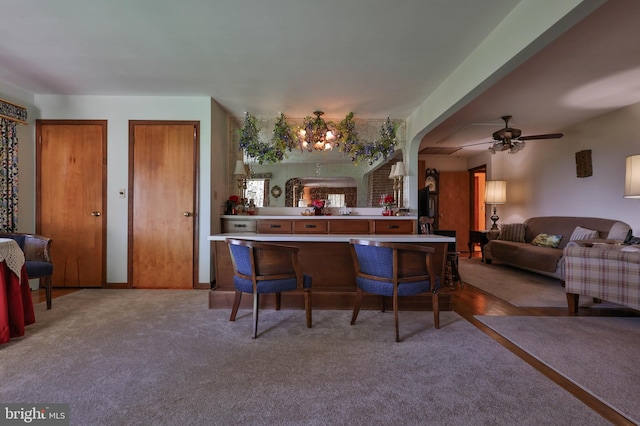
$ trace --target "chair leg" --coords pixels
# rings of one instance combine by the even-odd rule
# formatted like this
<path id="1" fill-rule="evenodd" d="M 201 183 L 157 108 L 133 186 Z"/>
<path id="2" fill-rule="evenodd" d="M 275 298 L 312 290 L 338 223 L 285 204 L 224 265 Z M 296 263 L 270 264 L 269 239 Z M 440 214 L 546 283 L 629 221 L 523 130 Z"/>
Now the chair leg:
<path id="1" fill-rule="evenodd" d="M 398 307 L 398 302 L 397 289 L 396 292 L 393 297 L 393 307 L 394 315 L 395 337 L 395 341 L 400 343 L 399 330 Z"/>
<path id="2" fill-rule="evenodd" d="M 354 306 L 353 315 L 352 313 L 351 325 L 354 325 L 356 321 L 360 308 L 363 296 L 363 293 L 361 289 L 357 288 L 356 298 Z"/>
<path id="3" fill-rule="evenodd" d="M 230 321 L 235 321 L 238 309 L 239 309 L 240 302 L 242 294 L 243 293 L 237 290 L 236 290 L 231 314 L 230 319 Z"/>
<path id="4" fill-rule="evenodd" d="M 385 311 L 384 296 L 380 295 L 379 297 L 378 295 L 379 301 L 379 303 L 380 311 L 384 313 Z"/>
<path id="5" fill-rule="evenodd" d="M 253 294 L 253 333 L 252 338 L 257 338 L 258 313 L 259 299 L 259 295 L 256 291 Z"/>
<path id="6" fill-rule="evenodd" d="M 433 293 L 432 294 L 432 303 L 434 318 L 434 325 L 435 329 L 439 329 L 439 293 L 435 292 Z"/>
<path id="7" fill-rule="evenodd" d="M 47 309 L 51 309 L 52 301 L 52 287 L 51 276 L 44 277 L 45 285 L 46 299 Z"/>
<path id="8" fill-rule="evenodd" d="M 275 306 L 276 311 L 279 311 L 281 308 L 281 294 L 280 292 L 275 293 L 276 308 Z"/>
<path id="9" fill-rule="evenodd" d="M 306 322 L 307 328 L 311 328 L 312 326 L 312 317 L 311 296 L 311 292 L 309 289 L 305 289 L 305 304 L 306 318 Z"/>

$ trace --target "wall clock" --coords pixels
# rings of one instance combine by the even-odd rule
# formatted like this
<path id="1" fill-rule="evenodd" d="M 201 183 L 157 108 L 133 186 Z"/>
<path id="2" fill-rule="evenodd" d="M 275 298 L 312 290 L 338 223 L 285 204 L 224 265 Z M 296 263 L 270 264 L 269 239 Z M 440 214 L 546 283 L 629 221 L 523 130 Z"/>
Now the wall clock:
<path id="1" fill-rule="evenodd" d="M 425 186 L 429 189 L 430 193 L 433 193 L 438 191 L 438 175 L 439 173 L 434 169 L 427 169 L 426 171 Z"/>
<path id="2" fill-rule="evenodd" d="M 279 198 L 282 193 L 282 189 L 277 185 L 271 189 L 271 195 L 275 198 Z"/>

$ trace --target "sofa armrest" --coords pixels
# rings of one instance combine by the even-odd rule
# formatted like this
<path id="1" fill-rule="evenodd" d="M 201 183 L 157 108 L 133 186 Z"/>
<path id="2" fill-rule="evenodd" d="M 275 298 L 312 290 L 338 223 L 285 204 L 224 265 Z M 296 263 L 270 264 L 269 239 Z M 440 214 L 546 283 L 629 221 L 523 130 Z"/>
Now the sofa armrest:
<path id="1" fill-rule="evenodd" d="M 489 230 L 487 233 L 487 238 L 489 241 L 497 239 L 500 234 L 500 231 L 498 230 Z"/>

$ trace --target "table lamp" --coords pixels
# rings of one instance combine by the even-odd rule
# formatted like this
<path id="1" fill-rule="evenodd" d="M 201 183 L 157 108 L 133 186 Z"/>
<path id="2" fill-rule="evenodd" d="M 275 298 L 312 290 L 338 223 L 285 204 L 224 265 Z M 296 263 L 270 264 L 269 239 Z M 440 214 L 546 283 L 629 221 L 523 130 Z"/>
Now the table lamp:
<path id="1" fill-rule="evenodd" d="M 503 180 L 492 180 L 486 181 L 485 194 L 485 204 L 489 204 L 493 205 L 493 213 L 490 218 L 493 222 L 490 230 L 499 230 L 498 226 L 496 222 L 500 219 L 497 214 L 496 204 L 506 204 L 506 186 L 507 182 Z"/>

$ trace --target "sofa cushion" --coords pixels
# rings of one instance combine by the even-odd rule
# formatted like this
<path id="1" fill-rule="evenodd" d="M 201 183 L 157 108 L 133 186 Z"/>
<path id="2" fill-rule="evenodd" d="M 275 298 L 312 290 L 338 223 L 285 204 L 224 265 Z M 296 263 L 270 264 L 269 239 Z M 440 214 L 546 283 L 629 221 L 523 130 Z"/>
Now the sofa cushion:
<path id="1" fill-rule="evenodd" d="M 532 245 L 537 246 L 554 248 L 558 248 L 563 235 L 556 235 L 541 233 L 536 236 L 531 243 Z"/>
<path id="2" fill-rule="evenodd" d="M 571 236 L 569 241 L 584 240 L 591 239 L 595 239 L 599 238 L 599 234 L 597 230 L 587 229 L 589 228 L 584 228 L 580 226 L 576 226 Z"/>
<path id="3" fill-rule="evenodd" d="M 548 247 L 534 246 L 530 244 L 495 240 L 491 242 L 491 255 L 493 259 L 526 269 L 554 273 L 558 267 L 558 262 L 562 257 L 564 251 Z"/>
<path id="4" fill-rule="evenodd" d="M 500 232 L 497 239 L 499 240 L 516 242 L 525 243 L 525 236 L 526 224 L 522 223 L 516 223 L 514 224 L 506 224 L 502 225 Z"/>

